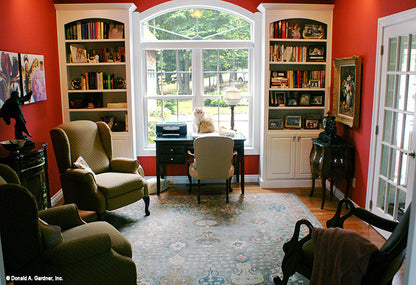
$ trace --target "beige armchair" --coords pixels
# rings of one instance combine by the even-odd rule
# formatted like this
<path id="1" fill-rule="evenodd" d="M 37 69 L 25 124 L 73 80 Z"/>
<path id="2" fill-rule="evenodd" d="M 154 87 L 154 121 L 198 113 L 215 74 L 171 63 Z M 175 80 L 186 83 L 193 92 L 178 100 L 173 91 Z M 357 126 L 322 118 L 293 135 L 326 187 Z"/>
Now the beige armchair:
<path id="1" fill-rule="evenodd" d="M 189 167 L 189 176 L 198 179 L 198 205 L 200 202 L 200 180 L 225 179 L 226 183 L 226 202 L 228 203 L 229 199 L 228 194 L 231 190 L 231 178 L 234 173 L 234 167 L 232 163 L 234 143 L 232 138 L 223 136 L 202 136 L 195 139 L 194 144 L 194 154 L 190 153 L 189 154 L 194 157 L 194 162 Z M 190 183 L 191 191 L 192 189 L 192 183 Z"/>
<path id="2" fill-rule="evenodd" d="M 113 210 L 137 201 L 143 198 L 145 205 L 145 214 L 149 216 L 149 203 L 148 188 L 142 168 L 136 159 L 112 157 L 112 150 L 111 129 L 103 122 L 96 122 L 81 120 L 62 124 L 50 131 L 53 146 L 60 175 L 65 203 L 76 203 L 79 209 L 96 211 L 100 217 L 107 210 Z M 79 162 L 80 158 L 86 162 L 81 166 L 75 166 L 74 162 Z"/>
<path id="3" fill-rule="evenodd" d="M 99 285 L 108 284 L 136 284 L 137 276 L 135 264 L 132 259 L 132 250 L 129 241 L 110 224 L 100 221 L 87 224 L 82 221 L 74 204 L 70 204 L 44 210 L 39 212 L 33 195 L 19 183 L 19 178 L 10 167 L 0 164 L 0 231 L 6 276 L 25 276 L 32 279 L 36 276 L 52 277 L 54 281 L 64 280 L 63 284 L 95 284 Z"/>

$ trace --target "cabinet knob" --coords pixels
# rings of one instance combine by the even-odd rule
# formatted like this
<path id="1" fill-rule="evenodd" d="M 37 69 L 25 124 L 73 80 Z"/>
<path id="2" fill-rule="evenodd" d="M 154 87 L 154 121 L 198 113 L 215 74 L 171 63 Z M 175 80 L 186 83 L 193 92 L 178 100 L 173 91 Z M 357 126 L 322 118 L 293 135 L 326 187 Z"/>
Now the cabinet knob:
<path id="1" fill-rule="evenodd" d="M 172 161 L 175 159 L 172 157 L 169 159 Z"/>
<path id="2" fill-rule="evenodd" d="M 171 148 L 170 151 L 173 152 L 173 148 Z"/>

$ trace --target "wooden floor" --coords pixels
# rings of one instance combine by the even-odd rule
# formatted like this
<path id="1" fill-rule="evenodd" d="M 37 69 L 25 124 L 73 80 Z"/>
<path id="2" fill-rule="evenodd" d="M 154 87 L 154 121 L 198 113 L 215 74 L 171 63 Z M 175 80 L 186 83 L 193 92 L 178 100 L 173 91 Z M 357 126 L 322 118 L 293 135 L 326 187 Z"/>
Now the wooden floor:
<path id="1" fill-rule="evenodd" d="M 316 188 L 314 195 L 310 198 L 310 188 L 268 189 L 260 188 L 257 183 L 245 183 L 245 193 L 249 194 L 274 193 L 295 193 L 308 208 L 321 224 L 325 226 L 327 220 L 331 218 L 334 215 L 338 201 L 338 199 L 334 197 L 330 197 L 329 193 L 327 193 L 324 209 L 321 209 L 322 197 L 322 188 Z M 379 247 L 384 244 L 385 240 L 381 235 L 370 226 L 357 218 L 351 216 L 345 223 L 345 228 L 356 231 Z M 171 185 L 167 191 L 161 193 L 160 195 L 188 195 L 189 188 L 185 185 Z M 209 186 L 209 194 L 225 194 L 224 185 L 219 185 Z M 404 264 L 401 269 L 394 279 L 392 283 L 396 285 L 403 284 Z M 237 194 L 242 193 L 238 184 L 232 184 L 233 194 Z M 200 191 L 203 193 L 203 186 Z M 203 201 L 203 196 L 201 196 L 201 200 Z"/>

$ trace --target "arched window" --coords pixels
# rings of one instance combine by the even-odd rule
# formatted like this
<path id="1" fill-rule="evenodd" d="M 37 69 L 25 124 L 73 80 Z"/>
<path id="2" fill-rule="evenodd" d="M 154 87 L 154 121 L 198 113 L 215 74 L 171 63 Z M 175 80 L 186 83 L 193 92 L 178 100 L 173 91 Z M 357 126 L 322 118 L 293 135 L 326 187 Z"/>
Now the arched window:
<path id="1" fill-rule="evenodd" d="M 139 37 L 140 73 L 140 87 L 136 114 L 142 114 L 141 119 L 143 132 L 139 132 L 139 152 L 142 156 L 145 149 L 154 149 L 154 143 L 156 123 L 161 122 L 181 121 L 187 123 L 188 132 L 193 132 L 193 111 L 195 107 L 203 107 L 207 114 L 212 117 L 216 128 L 231 129 L 231 108 L 224 100 L 223 95 L 226 88 L 233 87 L 239 90 L 242 97 L 238 105 L 234 107 L 234 129 L 244 134 L 247 139 L 246 146 L 253 147 L 253 86 L 253 66 L 254 42 L 253 38 L 254 20 L 233 10 L 217 7 L 196 5 L 166 8 L 167 3 L 159 5 L 167 9 L 153 8 L 154 13 L 143 14 L 138 22 L 140 27 Z M 237 6 L 228 3 L 224 6 Z"/>

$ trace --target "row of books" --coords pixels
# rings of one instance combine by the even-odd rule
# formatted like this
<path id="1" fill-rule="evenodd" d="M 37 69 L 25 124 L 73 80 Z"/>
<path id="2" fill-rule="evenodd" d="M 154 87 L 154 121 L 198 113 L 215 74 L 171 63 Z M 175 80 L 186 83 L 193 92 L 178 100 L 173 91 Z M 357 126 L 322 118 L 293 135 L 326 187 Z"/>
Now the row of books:
<path id="1" fill-rule="evenodd" d="M 124 26 L 122 23 L 106 22 L 98 20 L 96 21 L 79 21 L 65 26 L 65 36 L 67 40 L 76 40 L 99 39 L 120 39 L 124 38 Z"/>
<path id="2" fill-rule="evenodd" d="M 307 46 L 286 46 L 282 44 L 271 44 L 270 47 L 270 61 L 273 62 L 307 62 L 308 58 L 307 53 Z"/>
<path id="3" fill-rule="evenodd" d="M 118 89 L 116 85 L 115 84 L 115 76 L 114 74 L 110 74 L 103 72 L 87 72 L 83 74 L 81 74 L 81 89 L 84 90 L 97 90 L 114 89 Z"/>
<path id="4" fill-rule="evenodd" d="M 301 38 L 300 29 L 300 28 L 299 24 L 295 23 L 290 23 L 286 21 L 276 21 L 270 24 L 270 38 Z"/>
<path id="5" fill-rule="evenodd" d="M 271 71 L 270 83 L 271 87 L 290 88 L 325 88 L 325 70 L 289 70 L 287 71 Z"/>

